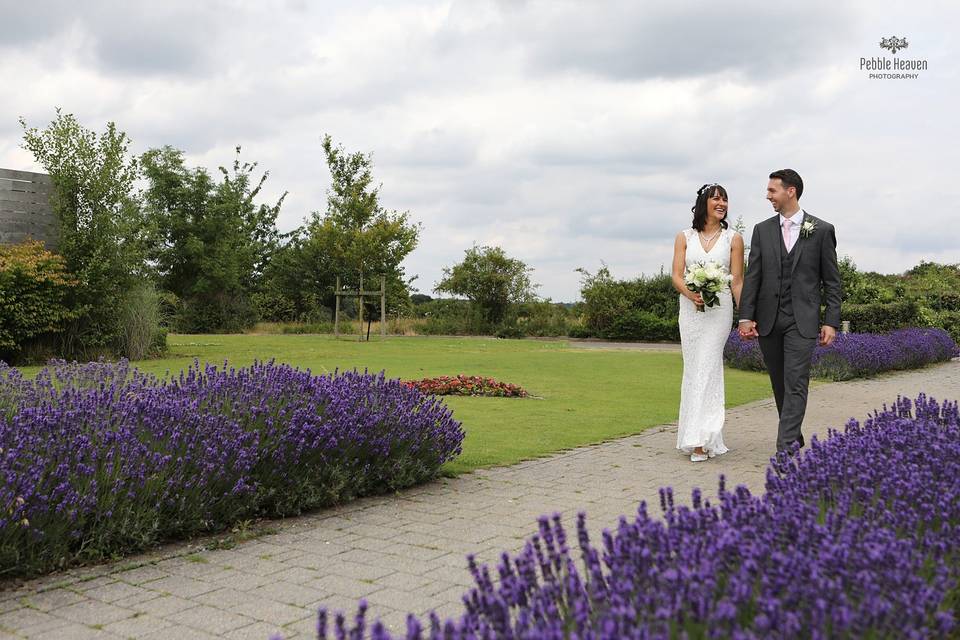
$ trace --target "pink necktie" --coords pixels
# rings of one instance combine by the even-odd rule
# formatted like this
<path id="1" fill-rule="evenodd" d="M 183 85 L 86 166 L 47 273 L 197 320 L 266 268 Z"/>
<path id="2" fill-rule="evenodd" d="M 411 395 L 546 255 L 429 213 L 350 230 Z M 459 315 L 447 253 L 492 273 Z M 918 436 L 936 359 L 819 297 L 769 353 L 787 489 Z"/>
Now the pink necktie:
<path id="1" fill-rule="evenodd" d="M 783 235 L 784 243 L 788 252 L 792 249 L 791 235 L 790 230 L 793 223 L 788 219 L 784 219 L 782 226 L 782 231 Z"/>

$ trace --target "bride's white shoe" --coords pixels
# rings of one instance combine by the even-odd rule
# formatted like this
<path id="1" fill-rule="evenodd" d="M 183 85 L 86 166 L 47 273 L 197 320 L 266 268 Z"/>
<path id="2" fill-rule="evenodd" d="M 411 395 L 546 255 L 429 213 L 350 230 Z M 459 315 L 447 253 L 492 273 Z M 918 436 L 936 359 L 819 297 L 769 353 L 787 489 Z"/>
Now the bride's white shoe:
<path id="1" fill-rule="evenodd" d="M 708 460 L 709 457 L 712 457 L 707 453 L 700 454 L 693 452 L 695 453 L 691 453 L 690 458 L 691 462 L 699 462 Z"/>

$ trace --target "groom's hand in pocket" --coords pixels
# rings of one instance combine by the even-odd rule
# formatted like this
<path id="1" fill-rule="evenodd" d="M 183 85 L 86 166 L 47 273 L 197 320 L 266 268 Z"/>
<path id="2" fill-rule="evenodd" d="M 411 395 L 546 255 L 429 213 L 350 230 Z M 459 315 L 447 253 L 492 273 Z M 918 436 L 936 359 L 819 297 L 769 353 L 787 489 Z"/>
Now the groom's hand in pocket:
<path id="1" fill-rule="evenodd" d="M 822 346 L 828 346 L 833 343 L 836 337 L 836 329 L 829 325 L 823 325 L 820 330 L 819 343 Z"/>

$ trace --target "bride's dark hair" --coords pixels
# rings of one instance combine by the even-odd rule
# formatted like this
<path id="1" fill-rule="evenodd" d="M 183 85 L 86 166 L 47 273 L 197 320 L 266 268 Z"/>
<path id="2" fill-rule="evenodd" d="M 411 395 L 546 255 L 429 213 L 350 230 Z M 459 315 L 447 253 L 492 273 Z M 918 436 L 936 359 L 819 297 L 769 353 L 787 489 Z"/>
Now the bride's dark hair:
<path id="1" fill-rule="evenodd" d="M 697 192 L 697 198 L 694 205 L 691 209 L 693 215 L 692 228 L 698 231 L 702 231 L 705 227 L 707 215 L 707 200 L 718 193 L 725 199 L 728 199 L 727 193 L 724 187 L 715 183 L 703 185 Z M 727 218 L 728 212 L 720 222 L 722 228 L 728 228 Z"/>

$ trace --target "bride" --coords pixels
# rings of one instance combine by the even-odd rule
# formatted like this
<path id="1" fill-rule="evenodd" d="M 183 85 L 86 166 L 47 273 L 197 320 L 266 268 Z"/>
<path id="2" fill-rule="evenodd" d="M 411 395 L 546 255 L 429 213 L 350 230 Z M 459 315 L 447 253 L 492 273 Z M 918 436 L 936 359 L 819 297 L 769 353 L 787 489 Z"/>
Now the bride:
<path id="1" fill-rule="evenodd" d="M 696 202 L 692 208 L 693 216 L 692 227 L 681 232 L 676 236 L 671 280 L 680 295 L 679 323 L 683 361 L 683 373 L 679 416 L 677 448 L 690 456 L 691 461 L 698 462 L 727 452 L 722 436 L 725 416 L 723 349 L 732 327 L 732 301 L 729 291 L 720 294 L 720 306 L 707 307 L 701 312 L 696 309 L 704 304 L 701 295 L 688 289 L 683 278 L 686 268 L 698 262 L 714 261 L 726 267 L 732 276 L 730 288 L 738 306 L 741 294 L 744 262 L 744 244 L 741 236 L 727 227 L 728 201 L 726 189 L 718 184 L 707 184 L 698 189 Z"/>

